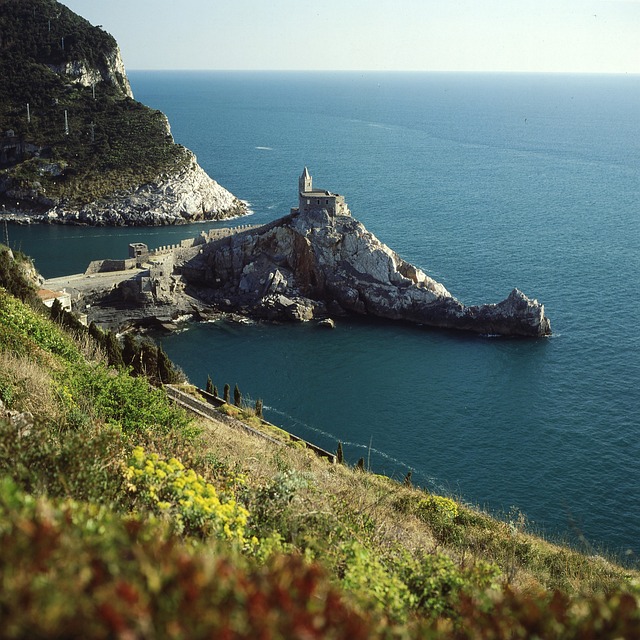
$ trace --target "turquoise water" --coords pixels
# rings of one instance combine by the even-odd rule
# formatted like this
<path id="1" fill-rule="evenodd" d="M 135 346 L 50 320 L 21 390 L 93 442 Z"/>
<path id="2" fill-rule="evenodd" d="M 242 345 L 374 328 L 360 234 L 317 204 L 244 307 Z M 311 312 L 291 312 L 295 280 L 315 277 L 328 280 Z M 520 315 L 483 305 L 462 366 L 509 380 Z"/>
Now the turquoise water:
<path id="1" fill-rule="evenodd" d="M 331 450 L 341 439 L 350 462 L 364 456 L 374 470 L 401 477 L 411 468 L 414 481 L 430 488 L 447 491 L 497 512 L 519 507 L 536 527 L 618 552 L 640 553 L 640 347 L 638 281 L 640 273 L 640 77 L 434 74 L 131 73 L 136 98 L 168 114 L 175 138 L 195 151 L 204 169 L 252 206 L 252 222 L 266 222 L 286 213 L 296 199 L 297 178 L 306 163 L 314 177 L 314 184 L 344 194 L 352 211 L 380 239 L 441 282 L 464 303 L 501 301 L 515 285 L 545 304 L 555 336 L 541 340 L 488 339 L 397 324 L 340 320 L 336 331 L 321 331 L 312 326 L 286 326 L 207 324 L 164 339 L 164 348 L 202 386 L 210 373 L 218 386 L 237 383 L 246 394 L 264 399 L 268 418 Z M 199 232 L 202 226 L 173 229 L 106 230 L 37 227 L 11 228 L 12 240 L 33 256 L 46 276 L 81 271 L 91 258 L 125 255 L 127 243 L 138 239 L 159 246 Z"/>

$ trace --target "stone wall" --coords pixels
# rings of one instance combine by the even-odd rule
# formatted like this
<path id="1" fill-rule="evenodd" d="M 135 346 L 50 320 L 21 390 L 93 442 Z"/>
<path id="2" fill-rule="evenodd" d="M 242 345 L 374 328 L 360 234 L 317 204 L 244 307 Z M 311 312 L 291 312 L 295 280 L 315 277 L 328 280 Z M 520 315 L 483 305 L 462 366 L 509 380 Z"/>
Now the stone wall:
<path id="1" fill-rule="evenodd" d="M 137 268 L 136 258 L 127 258 L 129 259 L 117 260 L 108 259 L 92 261 L 87 268 L 84 275 L 90 275 L 98 273 L 121 271 Z"/>

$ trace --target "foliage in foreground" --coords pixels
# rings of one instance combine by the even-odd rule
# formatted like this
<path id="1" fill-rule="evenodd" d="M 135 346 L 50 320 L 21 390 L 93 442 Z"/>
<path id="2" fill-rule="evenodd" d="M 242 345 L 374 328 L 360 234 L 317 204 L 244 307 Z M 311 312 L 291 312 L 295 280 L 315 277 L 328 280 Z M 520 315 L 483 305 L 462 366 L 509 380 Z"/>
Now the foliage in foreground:
<path id="1" fill-rule="evenodd" d="M 169 403 L 163 390 L 150 386 L 143 366 L 136 377 L 112 339 L 84 331 L 65 321 L 67 330 L 0 289 L 0 397 L 9 408 L 33 414 L 0 422 L 0 608 L 6 637 L 228 637 L 391 638 L 634 637 L 640 634 L 637 584 L 616 567 L 534 540 L 487 516 L 465 508 L 448 498 L 426 494 L 387 479 L 325 463 L 296 448 L 260 452 L 254 440 L 249 444 L 250 456 L 224 454 L 224 434 L 206 434 Z M 510 570 L 535 569 L 538 582 L 528 589 L 515 588 Z M 260 476 L 249 473 L 262 456 L 272 464 Z M 572 580 L 589 587 L 568 591 Z"/>
<path id="2" fill-rule="evenodd" d="M 296 555 L 275 555 L 262 566 L 226 547 L 186 543 L 171 533 L 162 522 L 119 516 L 102 506 L 71 501 L 56 502 L 23 494 L 9 478 L 0 482 L 0 572 L 4 578 L 0 598 L 4 637 L 82 637 L 179 638 L 210 637 L 245 638 L 481 638 L 492 639 L 523 638 L 635 638 L 640 634 L 640 612 L 636 596 L 620 593 L 571 600 L 560 593 L 525 595 L 506 589 L 495 593 L 490 604 L 465 596 L 460 603 L 458 625 L 443 618 L 404 625 L 390 624 L 384 615 L 363 611 L 334 586 L 324 570 Z"/>

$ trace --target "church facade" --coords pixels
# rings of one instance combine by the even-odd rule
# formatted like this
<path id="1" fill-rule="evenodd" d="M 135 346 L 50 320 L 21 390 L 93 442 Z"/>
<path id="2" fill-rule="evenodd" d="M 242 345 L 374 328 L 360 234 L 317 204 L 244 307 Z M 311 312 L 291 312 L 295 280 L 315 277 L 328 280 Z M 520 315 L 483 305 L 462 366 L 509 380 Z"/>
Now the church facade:
<path id="1" fill-rule="evenodd" d="M 316 209 L 325 209 L 331 216 L 350 215 L 350 212 L 343 196 L 331 192 L 323 189 L 313 188 L 313 180 L 307 168 L 305 167 L 299 179 L 299 205 L 297 209 L 292 209 L 292 213 L 297 212 L 304 213 Z"/>

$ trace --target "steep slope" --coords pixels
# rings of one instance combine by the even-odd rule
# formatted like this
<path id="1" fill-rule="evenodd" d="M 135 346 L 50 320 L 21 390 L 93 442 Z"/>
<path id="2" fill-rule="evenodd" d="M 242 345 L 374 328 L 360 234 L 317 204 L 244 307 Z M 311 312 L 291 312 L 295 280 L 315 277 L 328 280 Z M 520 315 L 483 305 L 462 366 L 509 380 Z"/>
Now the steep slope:
<path id="1" fill-rule="evenodd" d="M 238 199 L 206 175 L 191 152 L 173 141 L 166 116 L 134 100 L 116 40 L 99 27 L 95 27 L 54 0 L 0 0 L 0 201 L 12 219 L 93 224 L 164 224 L 203 219 L 218 219 L 246 213 L 245 207 Z"/>
<path id="2" fill-rule="evenodd" d="M 169 401 L 163 389 L 149 386 L 162 380 L 159 348 L 155 366 L 150 342 L 135 344 L 129 334 L 120 348 L 114 335 L 83 327 L 52 308 L 51 320 L 42 305 L 29 304 L 36 280 L 28 262 L 0 245 L 0 606 L 3 638 L 189 638 L 212 637 L 247 638 L 637 638 L 640 632 L 638 572 L 549 543 L 526 532 L 523 516 L 503 523 L 453 500 L 412 487 L 409 475 L 402 483 L 343 464 L 332 464 L 307 449 L 266 440 L 203 417 L 194 422 Z"/>

